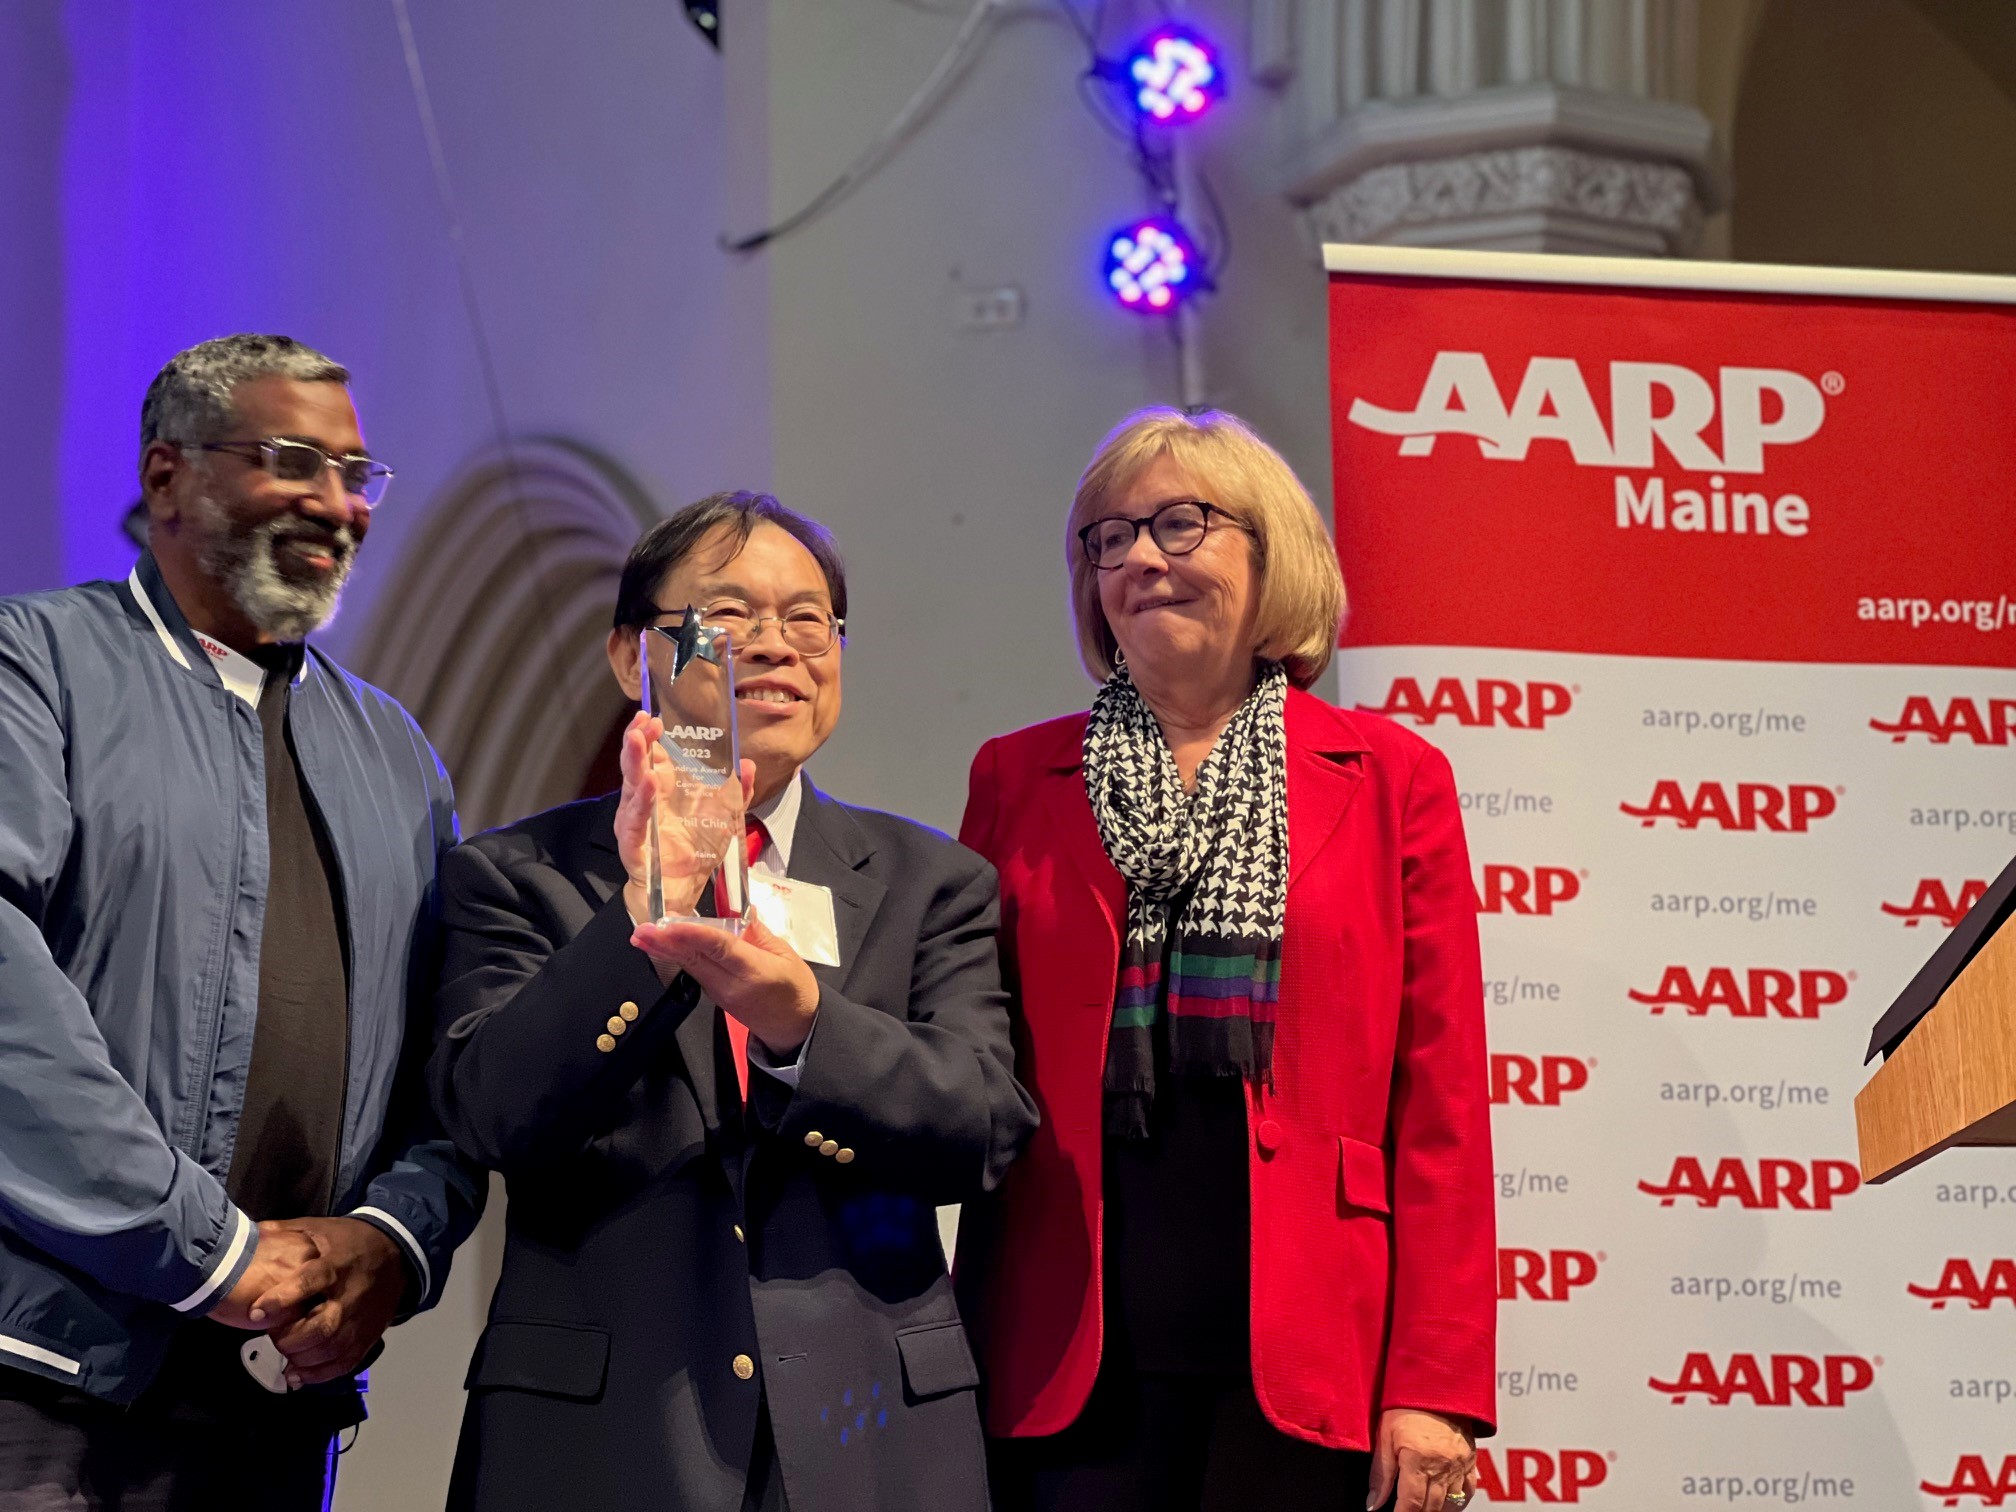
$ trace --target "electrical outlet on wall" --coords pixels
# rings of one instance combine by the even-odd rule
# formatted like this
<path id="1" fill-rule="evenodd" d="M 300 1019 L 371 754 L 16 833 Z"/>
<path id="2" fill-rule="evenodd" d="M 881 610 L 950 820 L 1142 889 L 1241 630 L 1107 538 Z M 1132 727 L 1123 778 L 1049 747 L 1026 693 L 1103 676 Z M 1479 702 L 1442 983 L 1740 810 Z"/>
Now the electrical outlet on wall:
<path id="1" fill-rule="evenodd" d="M 1024 314 L 1024 293 L 1017 286 L 1001 286 L 989 289 L 959 291 L 955 306 L 957 323 L 960 329 L 971 331 L 992 331 L 1012 328 L 1021 325 Z"/>

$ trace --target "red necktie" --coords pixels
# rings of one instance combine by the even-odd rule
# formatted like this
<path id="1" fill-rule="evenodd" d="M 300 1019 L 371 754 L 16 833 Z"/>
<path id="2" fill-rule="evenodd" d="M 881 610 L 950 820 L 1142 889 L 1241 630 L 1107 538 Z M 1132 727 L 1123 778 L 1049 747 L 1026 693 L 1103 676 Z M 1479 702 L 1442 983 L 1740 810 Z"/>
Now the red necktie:
<path id="1" fill-rule="evenodd" d="M 749 1081 L 748 1054 L 748 1027 L 738 1019 L 724 1012 L 723 1017 L 727 1030 L 742 1097 L 746 1103 Z M 761 819 L 751 815 L 745 819 L 745 841 L 747 864 L 753 868 L 768 842 L 767 831 Z"/>

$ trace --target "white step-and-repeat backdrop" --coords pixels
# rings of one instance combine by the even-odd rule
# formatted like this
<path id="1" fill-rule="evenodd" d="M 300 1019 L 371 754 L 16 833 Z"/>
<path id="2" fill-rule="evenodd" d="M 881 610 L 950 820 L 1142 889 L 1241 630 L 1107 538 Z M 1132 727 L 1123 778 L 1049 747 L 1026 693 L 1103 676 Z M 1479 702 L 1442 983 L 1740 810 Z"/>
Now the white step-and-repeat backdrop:
<path id="1" fill-rule="evenodd" d="M 1954 1151 L 1880 1188 L 1859 1183 L 1852 1106 L 1871 1024 L 2016 848 L 2016 280 L 1330 248 L 1339 549 L 1354 607 L 1340 659 L 1340 698 L 1417 728 L 1451 756 L 1461 789 L 1482 919 L 1491 1050 L 1501 1317 L 1500 1435 L 1483 1446 L 1483 1491 L 1494 1503 L 1607 1507 L 2016 1507 L 2016 1151 Z"/>

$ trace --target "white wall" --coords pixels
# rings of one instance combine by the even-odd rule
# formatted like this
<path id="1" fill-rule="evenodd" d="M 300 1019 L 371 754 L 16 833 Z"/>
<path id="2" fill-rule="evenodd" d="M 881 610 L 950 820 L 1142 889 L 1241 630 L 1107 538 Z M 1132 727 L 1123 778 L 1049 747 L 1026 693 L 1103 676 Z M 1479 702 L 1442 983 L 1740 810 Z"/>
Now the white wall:
<path id="1" fill-rule="evenodd" d="M 72 82 L 64 121 L 62 239 L 67 285 L 55 293 L 64 328 L 62 480 L 69 577 L 123 570 L 129 553 L 99 523 L 130 500 L 139 396 L 159 364 L 187 343 L 235 329 L 284 330 L 348 362 L 368 436 L 400 474 L 375 523 L 346 611 L 357 619 L 428 496 L 493 430 L 390 4 L 274 6 L 243 0 L 153 6 L 130 0 L 72 0 L 64 17 Z M 713 240 L 727 213 L 723 64 L 670 4 L 639 0 L 572 9 L 418 0 L 412 5 L 512 426 L 593 440 L 666 498 L 683 498 L 768 468 L 761 278 L 719 256 Z"/>
<path id="2" fill-rule="evenodd" d="M 771 252 L 774 476 L 780 497 L 832 524 L 849 556 L 853 609 L 842 727 L 815 767 L 821 782 L 847 798 L 956 827 L 970 758 L 985 737 L 1085 705 L 1092 691 L 1078 665 L 1064 607 L 1063 518 L 1076 477 L 1100 436 L 1132 407 L 1176 401 L 1176 370 L 1164 329 L 1118 308 L 1101 289 L 1099 260 L 1106 232 L 1150 208 L 1122 146 L 1099 127 L 1077 97 L 1086 52 L 1053 6 L 1035 6 L 1000 26 L 959 89 L 909 146 L 849 200 Z M 1272 103 L 1239 71 L 1224 115 L 1199 128 L 1235 237 L 1234 261 L 1207 318 L 1211 400 L 1239 409 L 1284 447 L 1320 497 L 1328 498 L 1322 274 L 1271 184 Z M 790 212 L 831 179 L 900 107 L 952 39 L 964 7 L 932 13 L 904 0 L 772 0 L 768 30 L 772 211 Z M 1028 318 L 1020 328 L 981 334 L 957 328 L 959 291 L 1011 285 L 1025 291 Z M 1194 12 L 1241 64 L 1245 5 L 1226 3 Z M 1109 46 L 1131 35 L 1127 5 L 1110 6 Z"/>

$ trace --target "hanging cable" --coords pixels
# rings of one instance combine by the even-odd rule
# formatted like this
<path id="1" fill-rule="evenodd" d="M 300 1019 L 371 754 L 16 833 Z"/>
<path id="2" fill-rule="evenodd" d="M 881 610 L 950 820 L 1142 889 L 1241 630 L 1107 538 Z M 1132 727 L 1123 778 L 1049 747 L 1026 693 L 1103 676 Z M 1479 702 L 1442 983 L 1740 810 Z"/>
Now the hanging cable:
<path id="1" fill-rule="evenodd" d="M 522 474 L 514 446 L 493 349 L 468 254 L 463 223 L 406 0 L 391 0 L 401 39 L 409 83 L 431 164 L 435 191 L 450 245 L 498 448 L 505 468 L 506 502 L 525 544 L 538 594 L 549 623 L 557 623 L 557 604 L 543 560 L 543 537 L 532 527 L 522 487 Z"/>
<path id="2" fill-rule="evenodd" d="M 989 27 L 1012 9 L 1011 0 L 978 0 L 966 16 L 949 48 L 902 109 L 835 180 L 827 185 L 798 211 L 763 229 L 738 236 L 725 234 L 720 241 L 725 250 L 735 253 L 754 251 L 803 227 L 843 199 L 882 167 L 934 109 L 984 46 Z"/>

